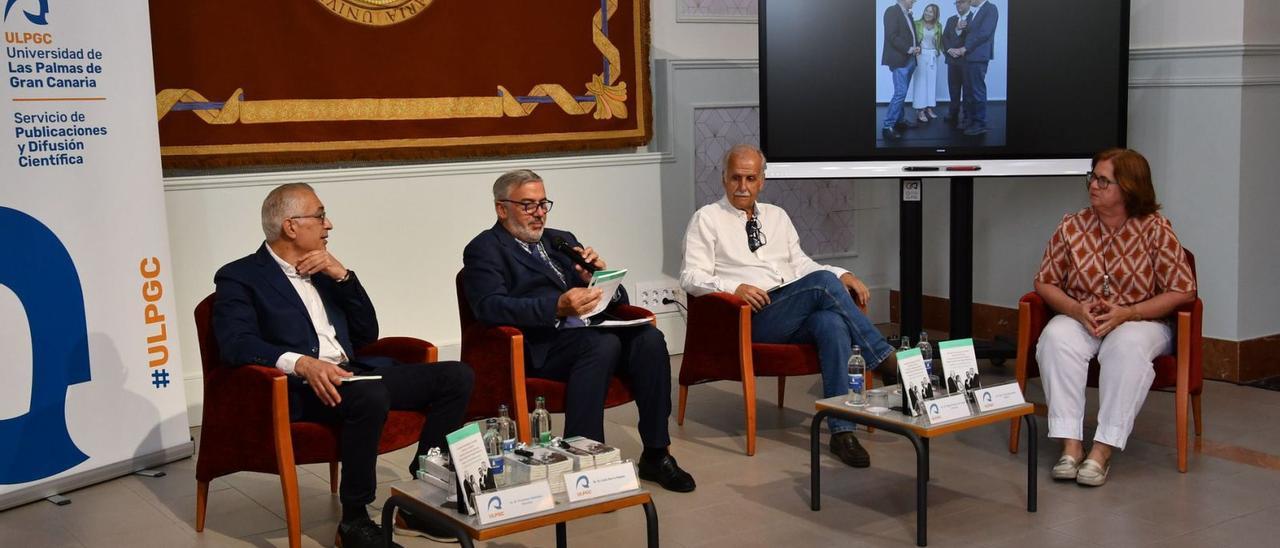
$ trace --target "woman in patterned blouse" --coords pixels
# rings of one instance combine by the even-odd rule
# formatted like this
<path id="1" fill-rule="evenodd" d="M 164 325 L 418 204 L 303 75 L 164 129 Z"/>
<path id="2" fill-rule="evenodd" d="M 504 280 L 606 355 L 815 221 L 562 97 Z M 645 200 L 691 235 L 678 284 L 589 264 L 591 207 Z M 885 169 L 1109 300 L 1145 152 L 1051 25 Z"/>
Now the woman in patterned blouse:
<path id="1" fill-rule="evenodd" d="M 1063 454 L 1051 472 L 1054 479 L 1074 479 L 1081 485 L 1099 486 L 1105 482 L 1113 449 L 1122 450 L 1154 378 L 1153 359 L 1170 351 L 1173 337 L 1167 318 L 1177 306 L 1193 301 L 1197 293 L 1194 274 L 1168 219 L 1159 214 L 1148 162 L 1140 153 L 1125 149 L 1109 149 L 1094 156 L 1092 170 L 1086 177 L 1091 207 L 1065 216 L 1049 241 L 1034 285 L 1036 291 L 1056 314 L 1045 327 L 1035 351 L 1048 401 L 1049 437 L 1063 439 Z M 1082 442 L 1086 384 L 1089 360 L 1098 358 L 1100 404 L 1094 441 L 1086 459 Z"/>

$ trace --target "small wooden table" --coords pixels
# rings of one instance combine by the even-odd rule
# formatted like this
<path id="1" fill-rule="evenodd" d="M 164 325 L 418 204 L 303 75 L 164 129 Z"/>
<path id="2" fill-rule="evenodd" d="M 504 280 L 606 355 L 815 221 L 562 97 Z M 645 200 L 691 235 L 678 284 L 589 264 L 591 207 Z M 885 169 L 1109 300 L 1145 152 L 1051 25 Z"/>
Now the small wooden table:
<path id="1" fill-rule="evenodd" d="M 406 508 L 423 519 L 441 526 L 454 533 L 463 547 L 473 547 L 473 540 L 482 541 L 555 524 L 557 548 L 565 548 L 567 544 L 566 522 L 576 519 L 638 505 L 643 507 L 646 518 L 648 547 L 658 548 L 658 521 L 655 508 L 649 492 L 641 489 L 574 503 L 568 501 L 564 493 L 554 494 L 555 507 L 539 513 L 483 525 L 477 516 L 467 516 L 444 506 L 447 496 L 452 493 L 422 481 L 410 480 L 391 484 L 391 493 L 382 510 L 382 526 L 388 546 L 391 546 L 395 508 Z"/>
<path id="2" fill-rule="evenodd" d="M 917 516 L 917 546 L 927 546 L 927 484 L 929 477 L 929 440 L 933 438 L 976 427 L 1022 417 L 1027 424 L 1028 452 L 1027 487 L 1027 512 L 1036 512 L 1036 469 L 1037 435 L 1033 404 L 1028 403 L 987 412 L 978 412 L 975 406 L 969 404 L 974 414 L 968 417 L 931 425 L 926 415 L 910 417 L 896 410 L 880 413 L 869 412 L 867 407 L 855 407 L 844 404 L 845 395 L 818 400 L 815 405 L 817 410 L 811 425 L 811 510 L 820 511 L 820 498 L 819 433 L 822 420 L 831 415 L 854 423 L 877 428 L 904 436 L 912 442 L 917 458 L 916 498 Z M 892 392 L 893 386 L 880 388 Z"/>

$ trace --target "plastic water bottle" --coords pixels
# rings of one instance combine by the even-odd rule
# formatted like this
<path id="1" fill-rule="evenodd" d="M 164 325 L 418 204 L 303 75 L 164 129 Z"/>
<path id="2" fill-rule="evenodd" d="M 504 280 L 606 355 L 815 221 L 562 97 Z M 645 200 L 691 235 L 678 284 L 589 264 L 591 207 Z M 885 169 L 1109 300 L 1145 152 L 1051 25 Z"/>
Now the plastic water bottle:
<path id="1" fill-rule="evenodd" d="M 862 407 L 867 405 L 865 390 L 864 376 L 866 371 L 866 363 L 860 352 L 860 348 L 855 345 L 852 349 L 852 354 L 848 361 L 848 396 L 845 402 L 849 406 Z"/>
<path id="2" fill-rule="evenodd" d="M 939 377 L 934 373 L 932 352 L 932 348 L 928 340 L 927 332 L 922 331 L 919 336 L 919 341 L 918 346 L 928 376 L 931 384 L 938 386 L 940 381 Z"/>
<path id="3" fill-rule="evenodd" d="M 909 337 L 904 335 L 901 339 L 900 347 L 897 349 L 900 351 L 904 351 L 912 349 Z"/>
<path id="4" fill-rule="evenodd" d="M 552 435 L 551 430 L 551 417 L 545 406 L 545 398 L 540 396 L 535 399 L 535 409 L 531 414 L 532 437 L 534 443 L 541 445 L 546 445 L 550 443 Z"/>
<path id="5" fill-rule="evenodd" d="M 502 449 L 502 440 L 499 426 L 500 422 L 498 418 L 488 418 L 486 421 L 486 427 L 483 436 L 483 440 L 488 457 L 490 469 L 496 480 L 504 473 L 504 455 Z"/>
<path id="6" fill-rule="evenodd" d="M 516 440 L 516 425 L 509 415 L 509 408 L 503 403 L 499 408 L 498 425 L 501 442 L 501 448 L 503 453 L 514 451 Z"/>

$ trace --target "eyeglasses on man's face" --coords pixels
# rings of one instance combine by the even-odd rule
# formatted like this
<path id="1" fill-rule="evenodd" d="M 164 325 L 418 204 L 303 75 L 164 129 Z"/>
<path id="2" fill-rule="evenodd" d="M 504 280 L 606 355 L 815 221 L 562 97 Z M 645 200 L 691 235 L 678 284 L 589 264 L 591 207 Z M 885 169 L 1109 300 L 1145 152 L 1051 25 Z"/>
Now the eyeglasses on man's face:
<path id="1" fill-rule="evenodd" d="M 304 219 L 315 219 L 322 223 L 326 221 L 327 217 L 327 213 L 325 211 L 321 211 L 315 214 L 311 215 L 290 216 L 292 217 L 287 218 L 291 220 Z"/>
<path id="2" fill-rule="evenodd" d="M 752 218 L 746 222 L 746 230 L 749 249 L 753 253 L 768 242 L 763 232 L 761 231 L 760 224 L 757 218 Z"/>
<path id="3" fill-rule="evenodd" d="M 540 210 L 545 213 L 549 212 L 552 208 L 554 202 L 550 200 L 544 199 L 536 202 L 531 200 L 519 201 L 504 199 L 499 201 L 514 204 L 523 212 L 531 215 Z"/>
<path id="4" fill-rule="evenodd" d="M 1092 171 L 1090 171 L 1085 175 L 1086 186 L 1092 185 L 1096 182 L 1100 190 L 1106 190 L 1111 184 L 1116 184 L 1114 180 L 1109 179 L 1104 176 L 1099 175 Z"/>

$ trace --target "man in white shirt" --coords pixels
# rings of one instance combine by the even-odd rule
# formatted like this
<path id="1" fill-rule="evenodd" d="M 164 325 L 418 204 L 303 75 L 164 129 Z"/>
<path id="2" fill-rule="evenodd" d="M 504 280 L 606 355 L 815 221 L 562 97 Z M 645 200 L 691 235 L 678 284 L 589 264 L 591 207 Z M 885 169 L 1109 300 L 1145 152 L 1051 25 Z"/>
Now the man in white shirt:
<path id="1" fill-rule="evenodd" d="M 726 197 L 696 211 L 688 227 L 684 242 L 684 257 L 680 279 L 683 289 L 694 297 L 716 292 L 734 293 L 753 307 L 752 336 L 754 343 L 813 343 L 817 348 L 822 372 L 823 396 L 829 397 L 847 393 L 847 363 L 854 345 L 858 345 L 870 368 L 893 369 L 892 348 L 856 304 L 867 304 L 870 292 L 858 278 L 845 269 L 817 264 L 800 249 L 797 232 L 784 209 L 756 201 L 764 185 L 765 157 L 759 149 L 749 145 L 735 145 L 725 155 L 722 180 Z M 828 423 L 832 433 L 831 450 L 846 464 L 856 467 L 869 467 L 870 457 L 853 435 L 853 423 L 833 418 Z"/>
<path id="2" fill-rule="evenodd" d="M 409 365 L 386 358 L 356 356 L 356 351 L 378 339 L 378 323 L 373 305 L 354 272 L 344 267 L 327 249 L 328 232 L 334 228 L 322 203 L 308 184 L 294 183 L 274 188 L 262 203 L 261 220 L 266 240 L 257 252 L 223 266 L 215 275 L 216 295 L 213 311 L 213 329 L 222 359 L 230 368 L 246 364 L 275 367 L 289 375 L 288 390 L 290 421 L 341 423 L 339 454 L 342 467 L 339 495 L 343 511 L 337 533 L 342 547 L 386 547 L 382 531 L 369 517 L 365 506 L 375 500 L 378 445 L 389 410 L 428 410 L 427 419 L 420 433 L 419 455 L 434 447 L 447 448 L 445 434 L 462 425 L 474 380 L 470 367 L 458 362 Z M 440 530 L 411 515 L 403 515 L 411 530 L 443 536 Z M 342 381 L 355 374 L 381 375 L 381 380 Z M 417 458 L 410 463 L 410 475 L 417 469 Z"/>

